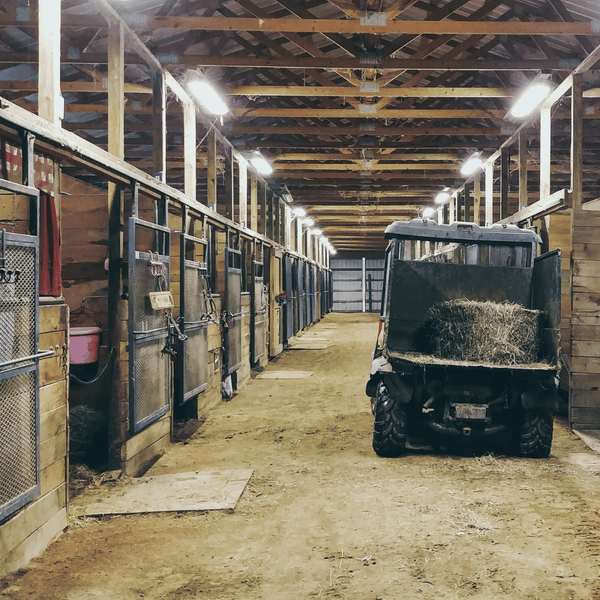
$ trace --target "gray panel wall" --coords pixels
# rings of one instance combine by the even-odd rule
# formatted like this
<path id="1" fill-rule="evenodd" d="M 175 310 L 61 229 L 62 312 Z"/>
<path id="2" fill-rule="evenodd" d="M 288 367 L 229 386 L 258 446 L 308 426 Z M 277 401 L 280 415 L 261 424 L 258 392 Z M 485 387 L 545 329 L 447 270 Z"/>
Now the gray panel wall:
<path id="1" fill-rule="evenodd" d="M 333 259 L 331 263 L 333 286 L 333 312 L 363 312 L 363 286 L 365 291 L 365 312 L 380 312 L 384 272 L 384 259 L 378 260 L 367 259 L 365 276 L 363 282 L 363 259 Z"/>

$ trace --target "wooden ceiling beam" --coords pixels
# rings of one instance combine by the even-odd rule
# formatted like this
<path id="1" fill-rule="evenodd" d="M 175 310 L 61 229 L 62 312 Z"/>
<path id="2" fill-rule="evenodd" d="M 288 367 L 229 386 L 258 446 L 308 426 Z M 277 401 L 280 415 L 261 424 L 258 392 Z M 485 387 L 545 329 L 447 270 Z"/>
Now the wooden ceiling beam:
<path id="1" fill-rule="evenodd" d="M 516 61 L 503 59 L 486 59 L 482 60 L 464 59 L 444 59 L 426 58 L 422 59 L 404 58 L 382 58 L 379 62 L 368 67 L 379 71 L 383 70 L 464 71 L 536 71 L 540 70 L 569 71 L 573 68 L 573 61 L 540 59 L 521 59 Z M 245 54 L 230 54 L 224 56 L 184 55 L 165 57 L 166 63 L 185 65 L 192 67 L 214 67 L 257 68 L 262 67 L 300 69 L 304 68 L 323 69 L 343 69 L 364 70 L 367 66 L 356 58 L 308 57 L 297 56 L 291 57 L 274 57 L 270 56 L 252 57 Z"/>
<path id="2" fill-rule="evenodd" d="M 299 135 L 306 136 L 310 135 L 327 136 L 345 135 L 362 136 L 389 136 L 412 135 L 418 136 L 445 135 L 455 136 L 462 135 L 485 135 L 494 136 L 501 135 L 501 130 L 481 127 L 468 127 L 464 126 L 446 127 L 431 127 L 424 125 L 417 127 L 404 126 L 392 127 L 376 127 L 370 131 L 362 129 L 358 126 L 346 126 L 341 128 L 310 126 L 303 127 L 299 125 L 295 126 L 234 126 L 224 129 L 227 134 L 239 135 L 244 134 L 279 135 Z"/>
<path id="3" fill-rule="evenodd" d="M 358 88 L 339 86 L 330 87 L 308 86 L 268 86 L 252 85 L 226 89 L 226 93 L 233 96 L 285 96 L 300 97 L 304 96 L 315 97 L 355 97 L 378 98 L 382 97 L 403 98 L 407 97 L 414 98 L 469 98 L 473 97 L 484 98 L 511 98 L 515 96 L 516 92 L 507 88 L 467 87 L 430 88 L 426 87 L 380 87 L 378 92 L 362 91 Z"/>
<path id="4" fill-rule="evenodd" d="M 356 171 L 364 171 L 368 170 L 373 172 L 390 171 L 456 171 L 460 166 L 443 163 L 406 163 L 384 164 L 379 163 L 375 164 L 371 167 L 367 168 L 358 164 L 341 164 L 323 163 L 313 164 L 301 163 L 299 164 L 291 164 L 273 165 L 276 173 L 280 171 L 331 171 L 345 172 Z"/>
<path id="5" fill-rule="evenodd" d="M 287 153 L 270 155 L 268 160 L 275 161 L 319 161 L 342 160 L 346 161 L 351 160 L 362 160 L 364 157 L 355 151 L 350 155 L 346 155 L 338 153 Z M 411 160 L 416 161 L 421 160 L 430 161 L 434 160 L 443 161 L 454 161 L 463 159 L 454 154 L 441 154 L 437 153 L 427 154 L 395 154 L 375 153 L 372 158 L 376 160 Z"/>
<path id="6" fill-rule="evenodd" d="M 354 109 L 292 109 L 260 108 L 252 109 L 241 108 L 230 111 L 235 118 L 254 118 L 259 117 L 282 118 L 312 118 L 385 119 L 483 119 L 488 118 L 503 119 L 508 111 L 503 110 L 457 109 L 409 109 L 405 110 L 399 109 L 386 109 L 371 113 L 364 113 Z"/>
<path id="7" fill-rule="evenodd" d="M 61 81 L 61 91 L 66 91 L 82 93 L 108 93 L 108 89 L 102 81 L 85 82 L 71 81 Z M 38 83 L 29 81 L 28 82 L 20 81 L 0 81 L 0 91 L 18 90 L 38 92 Z M 136 84 L 124 83 L 124 93 L 152 94 L 152 88 L 150 87 Z"/>
<path id="8" fill-rule="evenodd" d="M 360 20 L 354 19 L 339 20 L 335 19 L 258 18 L 248 17 L 213 17 L 179 16 L 152 17 L 142 14 L 124 14 L 123 19 L 130 27 L 140 30 L 155 30 L 160 29 L 212 31 L 247 31 L 338 34 L 367 34 L 380 35 L 401 34 L 424 35 L 492 35 L 496 36 L 509 35 L 545 35 L 552 36 L 597 35 L 593 21 L 575 22 L 564 22 L 538 21 L 534 22 L 460 21 L 443 20 L 427 21 L 391 20 L 382 25 L 362 24 Z M 99 15 L 80 15 L 65 13 L 62 17 L 62 27 L 107 27 L 106 19 Z M 37 13 L 32 11 L 29 22 L 23 21 L 15 23 L 14 17 L 5 14 L 0 16 L 0 25 L 31 26 L 31 22 L 37 23 Z"/>

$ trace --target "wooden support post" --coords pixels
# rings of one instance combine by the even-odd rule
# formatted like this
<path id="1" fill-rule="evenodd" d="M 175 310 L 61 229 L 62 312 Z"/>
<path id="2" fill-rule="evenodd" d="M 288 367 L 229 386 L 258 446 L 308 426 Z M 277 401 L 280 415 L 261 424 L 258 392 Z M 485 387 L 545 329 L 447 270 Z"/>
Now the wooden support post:
<path id="1" fill-rule="evenodd" d="M 494 170 L 494 163 L 486 164 L 485 173 L 485 225 L 488 226 L 493 223 L 493 192 Z"/>
<path id="2" fill-rule="evenodd" d="M 295 250 L 297 253 L 302 254 L 302 226 L 301 219 L 300 217 L 296 217 L 296 243 Z"/>
<path id="3" fill-rule="evenodd" d="M 471 188 L 472 184 L 466 184 L 464 190 L 464 222 L 470 222 L 471 220 L 472 207 L 472 203 Z"/>
<path id="4" fill-rule="evenodd" d="M 293 215 L 292 211 L 290 207 L 286 205 L 285 208 L 285 229 L 284 240 L 283 245 L 288 249 L 292 249 L 292 223 Z"/>
<path id="5" fill-rule="evenodd" d="M 196 153 L 196 112 L 193 103 L 183 103 L 184 133 L 184 193 L 195 201 L 196 197 L 196 170 L 197 166 Z"/>
<path id="6" fill-rule="evenodd" d="M 551 108 L 542 108 L 540 118 L 540 200 L 547 198 L 551 192 Z"/>
<path id="7" fill-rule="evenodd" d="M 522 210 L 526 208 L 528 204 L 528 174 L 527 169 L 528 163 L 527 134 L 525 128 L 519 131 L 519 206 L 519 210 Z"/>
<path id="8" fill-rule="evenodd" d="M 267 208 L 267 188 L 265 183 L 261 180 L 259 187 L 259 194 L 260 220 L 260 229 L 259 233 L 263 235 L 267 236 L 267 232 L 268 226 L 267 219 L 268 215 Z"/>
<path id="9" fill-rule="evenodd" d="M 571 137 L 571 205 L 574 211 L 582 209 L 583 195 L 583 139 L 584 135 L 583 128 L 583 122 L 584 110 L 583 103 L 582 74 L 573 74 L 572 94 Z"/>
<path id="10" fill-rule="evenodd" d="M 456 207 L 457 195 L 455 192 L 451 197 L 449 201 L 448 208 L 449 206 L 449 224 L 451 224 L 455 222 Z"/>
<path id="11" fill-rule="evenodd" d="M 225 163 L 224 167 L 225 189 L 225 199 L 224 216 L 233 221 L 235 216 L 234 178 L 233 150 L 230 146 L 223 149 Z"/>
<path id="12" fill-rule="evenodd" d="M 481 172 L 478 172 L 474 180 L 473 203 L 473 222 L 478 225 L 482 224 L 480 218 L 481 200 L 482 195 L 481 192 Z"/>
<path id="13" fill-rule="evenodd" d="M 501 150 L 500 179 L 500 212 L 499 216 L 501 220 L 509 215 L 508 202 L 510 179 L 510 147 L 503 147 Z"/>
<path id="14" fill-rule="evenodd" d="M 238 154 L 237 159 L 239 167 L 238 171 L 239 175 L 239 182 L 238 186 L 239 194 L 239 221 L 242 226 L 247 227 L 248 221 L 248 164 L 246 160 L 243 156 L 239 155 Z"/>
<path id="15" fill-rule="evenodd" d="M 258 197 L 257 180 L 255 172 L 251 170 L 250 175 L 250 227 L 254 232 L 258 231 Z"/>
<path id="16" fill-rule="evenodd" d="M 158 71 L 154 73 L 153 96 L 153 173 L 155 178 L 162 182 L 166 182 L 166 134 L 167 130 L 166 115 L 166 94 L 165 77 L 163 71 Z"/>
<path id="17" fill-rule="evenodd" d="M 217 211 L 217 135 L 214 128 L 208 133 L 207 144 L 207 203 L 213 210 Z"/>
<path id="18" fill-rule="evenodd" d="M 273 240 L 273 194 L 270 188 L 266 188 L 266 229 L 265 234 L 269 239 Z"/>
<path id="19" fill-rule="evenodd" d="M 55 125 L 60 125 L 60 121 L 64 115 L 64 101 L 60 92 L 60 52 L 61 30 L 61 0 L 44 0 L 39 2 L 38 11 L 39 26 L 38 47 L 39 65 L 38 74 L 38 112 L 39 116 L 46 119 Z"/>
<path id="20" fill-rule="evenodd" d="M 464 221 L 464 191 L 457 192 L 456 201 L 456 221 Z"/>
<path id="21" fill-rule="evenodd" d="M 109 462 L 112 468 L 119 468 L 121 464 L 121 448 L 128 435 L 127 419 L 129 414 L 128 401 L 128 383 L 127 318 L 127 301 L 122 299 L 123 289 L 122 273 L 124 213 L 123 191 L 113 183 L 108 183 L 108 251 L 109 263 L 108 286 L 108 324 L 109 346 L 115 348 L 116 354 L 113 372 L 109 408 Z M 108 32 L 108 151 L 119 159 L 124 159 L 124 29 L 122 23 L 109 23 Z"/>
<path id="22" fill-rule="evenodd" d="M 450 212 L 449 209 L 449 203 L 447 203 L 443 205 L 443 213 L 442 222 L 446 224 L 450 224 L 449 217 Z"/>

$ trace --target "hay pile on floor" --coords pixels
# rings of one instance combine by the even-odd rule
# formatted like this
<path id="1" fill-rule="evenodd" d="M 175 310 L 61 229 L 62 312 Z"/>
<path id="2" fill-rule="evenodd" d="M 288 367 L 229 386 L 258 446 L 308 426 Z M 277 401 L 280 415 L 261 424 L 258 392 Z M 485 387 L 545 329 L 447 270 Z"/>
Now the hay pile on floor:
<path id="1" fill-rule="evenodd" d="M 429 312 L 433 334 L 432 338 L 435 355 L 447 359 L 502 365 L 515 365 L 537 362 L 541 345 L 539 324 L 541 311 L 529 310 L 521 305 L 508 302 L 498 303 L 489 301 L 485 302 L 472 301 L 463 299 L 447 301 L 434 305 Z"/>

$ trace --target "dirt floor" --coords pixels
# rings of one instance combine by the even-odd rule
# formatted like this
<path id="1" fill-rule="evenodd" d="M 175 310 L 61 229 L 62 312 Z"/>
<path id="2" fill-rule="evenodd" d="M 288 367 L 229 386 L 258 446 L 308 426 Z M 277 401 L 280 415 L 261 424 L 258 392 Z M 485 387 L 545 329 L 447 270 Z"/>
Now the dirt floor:
<path id="1" fill-rule="evenodd" d="M 376 318 L 368 315 L 330 315 L 309 331 L 331 340 L 325 350 L 286 350 L 268 369 L 314 371 L 307 380 L 253 380 L 229 402 L 220 403 L 190 440 L 173 445 L 148 474 L 161 474 L 206 469 L 254 469 L 254 474 L 234 511 L 149 515 L 86 520 L 75 525 L 25 570 L 0 581 L 0 597 L 75 600 L 190 600 L 335 598 L 368 600 L 413 598 L 600 599 L 600 458 L 557 421 L 551 459 L 528 460 L 497 454 L 458 456 L 417 449 L 398 459 L 379 459 L 371 449 L 372 415 L 364 389 L 377 328 Z"/>

